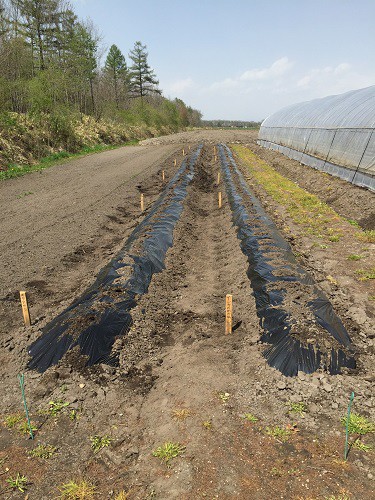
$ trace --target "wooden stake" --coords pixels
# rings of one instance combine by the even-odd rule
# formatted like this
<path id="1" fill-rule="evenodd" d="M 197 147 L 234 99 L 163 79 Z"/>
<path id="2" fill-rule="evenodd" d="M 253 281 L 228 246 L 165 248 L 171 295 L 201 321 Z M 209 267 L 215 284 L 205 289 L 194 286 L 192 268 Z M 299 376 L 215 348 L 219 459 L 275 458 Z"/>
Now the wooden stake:
<path id="1" fill-rule="evenodd" d="M 189 144 L 189 152 L 191 150 L 191 146 Z"/>
<path id="2" fill-rule="evenodd" d="M 214 155 L 216 155 L 216 146 L 214 146 L 213 151 L 214 151 Z"/>
<path id="3" fill-rule="evenodd" d="M 220 170 L 217 175 L 217 185 L 221 184 L 220 183 Z"/>
<path id="4" fill-rule="evenodd" d="M 176 166 L 177 162 L 175 158 L 174 161 L 174 166 Z"/>
<path id="5" fill-rule="evenodd" d="M 140 204 L 141 210 L 143 213 L 144 209 L 144 196 L 142 192 L 140 198 Z"/>
<path id="6" fill-rule="evenodd" d="M 20 291 L 20 297 L 22 308 L 23 316 L 25 325 L 30 328 L 31 324 L 30 316 L 26 293 L 25 291 Z"/>
<path id="7" fill-rule="evenodd" d="M 183 156 L 185 156 L 185 150 L 184 149 L 182 150 Z"/>
<path id="8" fill-rule="evenodd" d="M 165 172 L 166 171 L 162 170 L 162 181 L 164 184 L 165 180 Z"/>
<path id="9" fill-rule="evenodd" d="M 232 295 L 227 293 L 226 298 L 226 314 L 225 331 L 225 335 L 233 333 L 232 332 Z"/>
<path id="10" fill-rule="evenodd" d="M 222 206 L 222 194 L 220 190 L 218 193 L 218 204 L 219 210 Z"/>

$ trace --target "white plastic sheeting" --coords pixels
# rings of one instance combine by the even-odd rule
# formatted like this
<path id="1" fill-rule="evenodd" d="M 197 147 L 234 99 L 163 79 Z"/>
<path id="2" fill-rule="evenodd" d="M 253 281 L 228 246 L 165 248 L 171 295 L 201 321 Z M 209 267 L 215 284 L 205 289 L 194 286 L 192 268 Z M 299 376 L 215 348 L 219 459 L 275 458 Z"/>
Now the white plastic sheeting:
<path id="1" fill-rule="evenodd" d="M 264 120 L 260 129 L 258 143 L 265 147 L 276 150 L 302 163 L 343 178 L 355 184 L 375 190 L 375 86 L 352 91 L 340 95 L 332 96 L 292 105 L 282 109 Z"/>

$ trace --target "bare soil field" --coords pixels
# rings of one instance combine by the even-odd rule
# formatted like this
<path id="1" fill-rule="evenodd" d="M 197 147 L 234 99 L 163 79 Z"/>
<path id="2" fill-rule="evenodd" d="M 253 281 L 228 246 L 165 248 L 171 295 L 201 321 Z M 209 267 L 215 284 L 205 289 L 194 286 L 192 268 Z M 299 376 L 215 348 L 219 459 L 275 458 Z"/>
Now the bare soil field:
<path id="1" fill-rule="evenodd" d="M 374 245 L 353 221 L 366 230 L 374 229 L 374 194 L 325 175 L 256 145 L 256 131 L 198 130 L 144 141 L 138 146 L 131 146 L 87 157 L 0 183 L 1 220 L 0 321 L 1 428 L 0 441 L 0 498 L 37 500 L 58 498 L 141 499 L 226 499 L 365 500 L 375 497 L 374 428 L 353 444 L 357 436 L 351 435 L 348 459 L 344 460 L 345 430 L 340 420 L 346 415 L 350 394 L 355 393 L 352 411 L 375 422 L 375 399 L 373 389 L 375 379 L 374 288 L 370 270 L 374 268 Z M 295 263 L 310 276 L 318 290 L 327 297 L 350 337 L 357 367 L 333 376 L 323 367 L 309 374 L 300 371 L 296 377 L 288 377 L 268 364 L 263 354 L 267 345 L 261 341 L 265 326 L 260 324 L 259 305 L 255 300 L 251 272 L 236 229 L 223 170 L 219 185 L 217 175 L 220 168 L 219 143 L 227 143 L 248 185 L 294 255 Z M 42 329 L 93 284 L 100 270 L 118 255 L 126 240 L 151 212 L 168 187 L 162 180 L 163 169 L 167 183 L 202 144 L 173 234 L 173 245 L 167 250 L 164 270 L 153 275 L 147 293 L 137 294 L 130 331 L 116 339 L 117 364 L 100 363 L 88 366 L 76 347 L 43 373 L 28 369 L 28 348 L 41 334 Z M 327 204 L 320 235 L 308 230 L 306 219 L 297 218 L 279 193 L 274 194 L 261 179 L 264 162 Z M 286 283 L 290 299 L 285 301 L 300 325 L 311 320 L 301 312 L 310 299 L 310 288 Z M 26 398 L 36 437 L 28 437 L 20 386 L 16 377 L 24 372 Z M 18 290 L 27 290 L 33 326 L 23 327 Z M 233 334 L 225 335 L 225 295 L 233 294 Z M 147 225 L 138 242 L 131 247 L 133 256 L 138 257 L 152 230 Z M 26 477 L 24 493 L 11 482 L 19 474 Z M 283 266 L 281 253 L 275 253 L 269 262 Z M 259 226 L 255 236 L 261 240 L 266 234 L 266 227 Z M 252 202 L 244 197 L 244 207 L 251 216 Z M 140 212 L 140 193 L 144 193 L 145 211 Z M 218 208 L 218 191 L 222 191 L 222 209 Z M 259 245 L 265 251 L 267 241 Z"/>

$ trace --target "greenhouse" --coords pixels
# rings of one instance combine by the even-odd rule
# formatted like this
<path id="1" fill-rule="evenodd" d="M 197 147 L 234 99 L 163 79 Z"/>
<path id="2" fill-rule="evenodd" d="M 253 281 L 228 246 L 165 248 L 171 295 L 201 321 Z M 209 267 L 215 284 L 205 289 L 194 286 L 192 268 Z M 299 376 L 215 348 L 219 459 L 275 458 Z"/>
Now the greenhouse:
<path id="1" fill-rule="evenodd" d="M 264 120 L 260 129 L 258 144 L 267 148 L 278 151 L 301 163 L 342 178 L 352 183 L 375 191 L 375 85 L 367 88 L 352 91 L 341 94 L 292 105 L 282 109 Z"/>

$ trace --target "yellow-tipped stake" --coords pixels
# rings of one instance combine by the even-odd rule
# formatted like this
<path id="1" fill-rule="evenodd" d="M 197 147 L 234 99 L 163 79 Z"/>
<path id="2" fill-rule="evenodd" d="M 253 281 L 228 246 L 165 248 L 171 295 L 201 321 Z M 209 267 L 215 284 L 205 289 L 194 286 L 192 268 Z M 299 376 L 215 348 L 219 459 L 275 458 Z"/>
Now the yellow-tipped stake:
<path id="1" fill-rule="evenodd" d="M 22 308 L 23 315 L 25 326 L 29 327 L 31 326 L 31 322 L 29 310 L 26 293 L 25 291 L 20 291 L 20 297 Z"/>
<path id="2" fill-rule="evenodd" d="M 220 190 L 218 193 L 218 204 L 219 210 L 222 206 L 222 194 Z"/>
<path id="3" fill-rule="evenodd" d="M 143 213 L 144 209 L 144 196 L 142 192 L 140 198 L 140 204 L 141 210 Z"/>
<path id="4" fill-rule="evenodd" d="M 225 334 L 231 334 L 232 332 L 232 295 L 227 293 L 226 298 L 226 313 L 225 330 Z"/>

